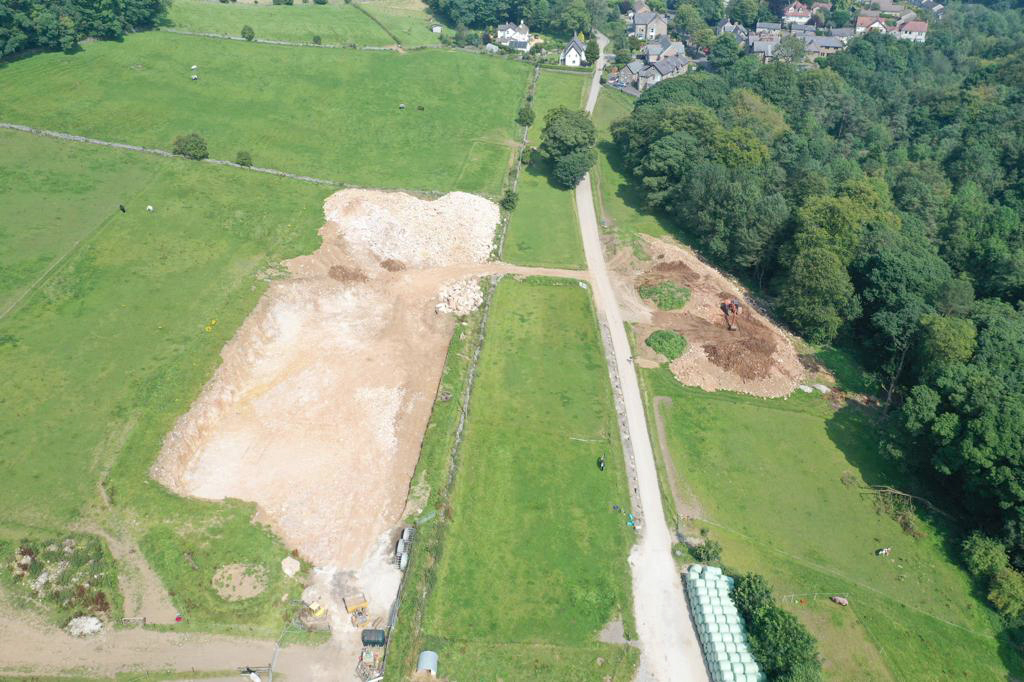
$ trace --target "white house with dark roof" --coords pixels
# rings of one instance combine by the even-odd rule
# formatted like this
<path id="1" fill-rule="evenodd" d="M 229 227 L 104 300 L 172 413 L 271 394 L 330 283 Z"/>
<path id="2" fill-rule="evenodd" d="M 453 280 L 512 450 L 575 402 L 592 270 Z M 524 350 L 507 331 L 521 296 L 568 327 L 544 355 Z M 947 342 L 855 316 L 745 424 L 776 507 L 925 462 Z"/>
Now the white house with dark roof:
<path id="1" fill-rule="evenodd" d="M 586 63 L 585 45 L 575 36 L 563 50 L 560 56 L 560 63 L 569 66 L 579 67 Z"/>
<path id="2" fill-rule="evenodd" d="M 527 25 L 521 21 L 519 25 L 509 23 L 505 23 L 498 26 L 497 31 L 497 42 L 501 45 L 522 51 L 527 51 L 529 47 L 530 33 Z"/>

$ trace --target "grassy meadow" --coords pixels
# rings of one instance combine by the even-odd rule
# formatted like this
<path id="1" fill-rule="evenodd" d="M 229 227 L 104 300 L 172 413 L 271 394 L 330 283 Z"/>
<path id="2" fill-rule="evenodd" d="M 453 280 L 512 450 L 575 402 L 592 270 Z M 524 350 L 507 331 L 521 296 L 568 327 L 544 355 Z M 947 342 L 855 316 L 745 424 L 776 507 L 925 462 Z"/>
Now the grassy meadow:
<path id="1" fill-rule="evenodd" d="M 878 513 L 862 485 L 891 485 L 901 489 L 901 478 L 878 453 L 878 439 L 871 414 L 854 405 L 836 411 L 822 395 L 796 393 L 787 400 L 765 400 L 724 392 L 710 393 L 682 386 L 663 368 L 642 373 L 649 396 L 670 396 L 672 403 L 659 409 L 666 423 L 667 443 L 683 489 L 693 494 L 702 511 L 696 523 L 723 544 L 723 564 L 734 570 L 765 574 L 784 604 L 799 616 L 819 640 L 827 679 L 899 680 L 1006 679 L 1008 671 L 1018 678 L 1024 670 L 1021 659 L 1001 642 L 999 620 L 973 590 L 968 576 L 951 559 L 958 532 L 935 520 L 916 519 L 921 537 L 910 536 L 890 515 Z M 835 593 L 850 598 L 850 607 L 840 608 L 827 599 Z M 876 548 L 892 546 L 890 557 L 875 556 Z"/>
<path id="2" fill-rule="evenodd" d="M 405 54 L 258 45 L 156 32 L 131 35 L 122 43 L 94 41 L 77 54 L 45 53 L 0 67 L 0 120 L 116 141 L 169 149 L 177 135 L 195 131 L 207 139 L 210 157 L 233 160 L 240 149 L 251 152 L 255 164 L 359 186 L 441 191 L 460 190 L 497 197 L 515 145 L 515 114 L 522 102 L 530 70 L 524 63 L 446 50 L 425 50 Z M 52 92 L 74 92 L 74 97 L 48 98 L 37 95 L 41 83 Z M 190 81 L 192 64 L 199 65 L 200 81 Z"/>
<path id="3" fill-rule="evenodd" d="M 504 278 L 495 293 L 459 456 L 459 467 L 447 512 L 446 531 L 424 613 L 405 615 L 420 624 L 415 646 L 405 645 L 404 670 L 391 672 L 400 677 L 413 662 L 410 653 L 426 647 L 440 652 L 442 676 L 452 679 L 546 679 L 581 680 L 607 676 L 617 680 L 632 680 L 636 649 L 597 642 L 596 635 L 609 620 L 625 616 L 627 632 L 632 630 L 630 579 L 626 557 L 633 538 L 623 515 L 612 510 L 614 504 L 629 506 L 628 493 L 607 372 L 589 293 L 573 280 Z M 608 469 L 599 472 L 595 461 L 604 454 Z"/>
<path id="4" fill-rule="evenodd" d="M 0 377 L 0 467 L 6 503 L 0 534 L 9 539 L 43 536 L 70 526 L 97 525 L 116 530 L 131 528 L 150 563 L 163 579 L 189 627 L 276 635 L 288 606 L 281 596 L 298 594 L 299 582 L 286 579 L 276 565 L 286 550 L 269 531 L 250 522 L 255 507 L 238 502 L 210 503 L 176 497 L 149 479 L 148 470 L 175 419 L 186 410 L 220 362 L 220 350 L 256 303 L 266 286 L 262 274 L 282 259 L 315 250 L 325 187 L 245 171 L 0 131 L 0 204 L 15 210 L 0 212 L 0 263 L 11 264 L 19 276 L 4 282 L 3 296 L 22 300 L 0 320 Z M 267 567 L 269 588 L 257 598 L 229 603 L 216 596 L 209 579 L 224 563 L 245 563 Z M 101 501 L 101 484 L 113 507 Z"/>
<path id="5" fill-rule="evenodd" d="M 559 106 L 563 106 L 577 111 L 584 107 L 587 91 L 591 82 L 590 72 L 580 73 L 561 72 L 552 70 L 541 70 L 535 90 L 532 105 L 535 115 L 535 122 L 529 129 L 528 141 L 531 146 L 540 145 L 545 115 L 551 110 Z"/>
<path id="6" fill-rule="evenodd" d="M 431 32 L 430 27 L 437 23 L 428 13 L 427 6 L 420 0 L 367 0 L 358 3 L 359 8 L 369 14 L 398 39 L 403 47 L 412 48 L 440 44 L 440 36 Z"/>
<path id="7" fill-rule="evenodd" d="M 314 35 L 319 35 L 324 44 L 342 45 L 381 46 L 393 44 L 392 38 L 365 13 L 352 4 L 305 4 L 287 5 L 223 3 L 207 0 L 173 0 L 168 15 L 170 28 L 194 32 L 239 36 L 243 26 L 248 25 L 253 28 L 257 39 L 310 43 Z M 423 27 L 424 34 L 431 35 L 428 27 Z"/>
<path id="8" fill-rule="evenodd" d="M 576 216 L 574 193 L 554 186 L 549 180 L 548 162 L 537 157 L 530 165 L 521 169 L 518 182 L 519 204 L 510 217 L 503 255 L 503 259 L 509 262 L 524 265 L 583 269 L 585 265 L 581 237 Z M 529 130 L 529 145 L 534 146 L 539 144 L 545 113 L 558 106 L 582 109 L 590 76 L 542 70 L 538 80 L 532 104 L 536 118 Z"/>

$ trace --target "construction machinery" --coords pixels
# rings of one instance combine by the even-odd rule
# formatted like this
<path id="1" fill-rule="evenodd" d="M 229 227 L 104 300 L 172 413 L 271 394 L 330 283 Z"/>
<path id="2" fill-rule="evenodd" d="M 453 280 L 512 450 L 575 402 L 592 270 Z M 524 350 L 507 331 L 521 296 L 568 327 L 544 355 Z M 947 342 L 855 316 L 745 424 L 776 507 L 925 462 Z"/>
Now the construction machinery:
<path id="1" fill-rule="evenodd" d="M 738 298 L 730 298 L 721 302 L 720 307 L 725 317 L 728 330 L 733 331 L 738 330 L 738 319 L 742 312 L 742 304 Z"/>

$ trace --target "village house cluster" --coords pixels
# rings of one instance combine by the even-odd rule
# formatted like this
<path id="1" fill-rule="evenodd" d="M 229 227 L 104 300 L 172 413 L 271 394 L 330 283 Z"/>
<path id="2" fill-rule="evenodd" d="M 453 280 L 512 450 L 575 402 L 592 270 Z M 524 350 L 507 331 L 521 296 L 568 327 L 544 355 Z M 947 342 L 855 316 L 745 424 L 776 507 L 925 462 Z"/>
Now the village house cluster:
<path id="1" fill-rule="evenodd" d="M 629 22 L 626 34 L 645 43 L 640 52 L 640 57 L 617 70 L 612 84 L 630 91 L 638 93 L 661 81 L 686 73 L 693 67 L 694 61 L 687 56 L 684 43 L 672 39 L 669 34 L 670 17 L 653 11 L 640 0 L 627 15 Z"/>
<path id="2" fill-rule="evenodd" d="M 763 62 L 772 61 L 776 56 L 776 50 L 788 35 L 803 41 L 805 59 L 809 61 L 843 50 L 852 38 L 867 31 L 877 31 L 891 34 L 898 39 L 925 42 L 929 23 L 920 19 L 917 13 L 903 5 L 885 0 L 871 3 L 870 7 L 859 10 L 854 27 L 822 28 L 809 22 L 817 12 L 830 12 L 832 7 L 829 3 L 816 2 L 809 6 L 799 1 L 794 2 L 785 8 L 781 22 L 758 22 L 752 31 L 739 24 L 724 20 L 716 26 L 716 35 L 730 34 Z M 941 9 L 941 5 L 923 0 Z"/>
<path id="3" fill-rule="evenodd" d="M 887 33 L 898 39 L 919 42 L 927 40 L 928 24 L 910 6 L 886 0 L 879 0 L 864 5 L 857 13 L 854 25 L 836 28 L 824 27 L 825 17 L 834 9 L 829 2 L 814 2 L 809 5 L 796 0 L 785 8 L 779 22 L 759 22 L 751 29 L 725 18 L 714 27 L 716 36 L 729 35 L 763 63 L 778 58 L 777 50 L 787 37 L 795 38 L 803 43 L 803 61 L 810 65 L 816 59 L 845 49 L 850 40 L 858 35 L 871 31 Z M 636 94 L 663 80 L 683 74 L 705 61 L 701 50 L 691 44 L 688 57 L 686 44 L 672 38 L 670 31 L 673 15 L 655 13 L 640 0 L 628 14 L 627 35 L 645 43 L 632 62 L 611 71 L 611 85 Z M 941 18 L 945 7 L 933 0 L 909 0 L 915 8 L 929 12 L 936 18 Z"/>

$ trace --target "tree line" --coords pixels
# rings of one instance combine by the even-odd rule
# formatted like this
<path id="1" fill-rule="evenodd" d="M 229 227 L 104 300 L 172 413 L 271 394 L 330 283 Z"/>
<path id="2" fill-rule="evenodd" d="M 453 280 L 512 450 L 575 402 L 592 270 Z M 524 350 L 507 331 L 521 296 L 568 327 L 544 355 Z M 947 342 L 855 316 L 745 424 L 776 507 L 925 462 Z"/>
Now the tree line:
<path id="1" fill-rule="evenodd" d="M 76 48 L 80 40 L 85 38 L 118 39 L 128 32 L 152 27 L 166 15 L 171 0 L 0 0 L 0 57 L 35 48 L 70 51 Z"/>
<path id="2" fill-rule="evenodd" d="M 1024 570 L 1024 139 L 1024 17 L 1015 9 L 957 4 L 930 27 L 927 44 L 916 44 L 873 33 L 854 39 L 845 51 L 817 60 L 820 68 L 802 70 L 782 61 L 765 64 L 739 53 L 730 37 L 718 38 L 710 53 L 711 70 L 665 81 L 640 96 L 631 115 L 613 126 L 614 139 L 652 209 L 665 213 L 710 259 L 757 282 L 774 303 L 776 314 L 811 342 L 826 344 L 840 337 L 862 350 L 879 382 L 887 428 L 884 450 L 918 475 L 939 483 L 970 521 L 1006 548 L 1010 565 Z"/>

